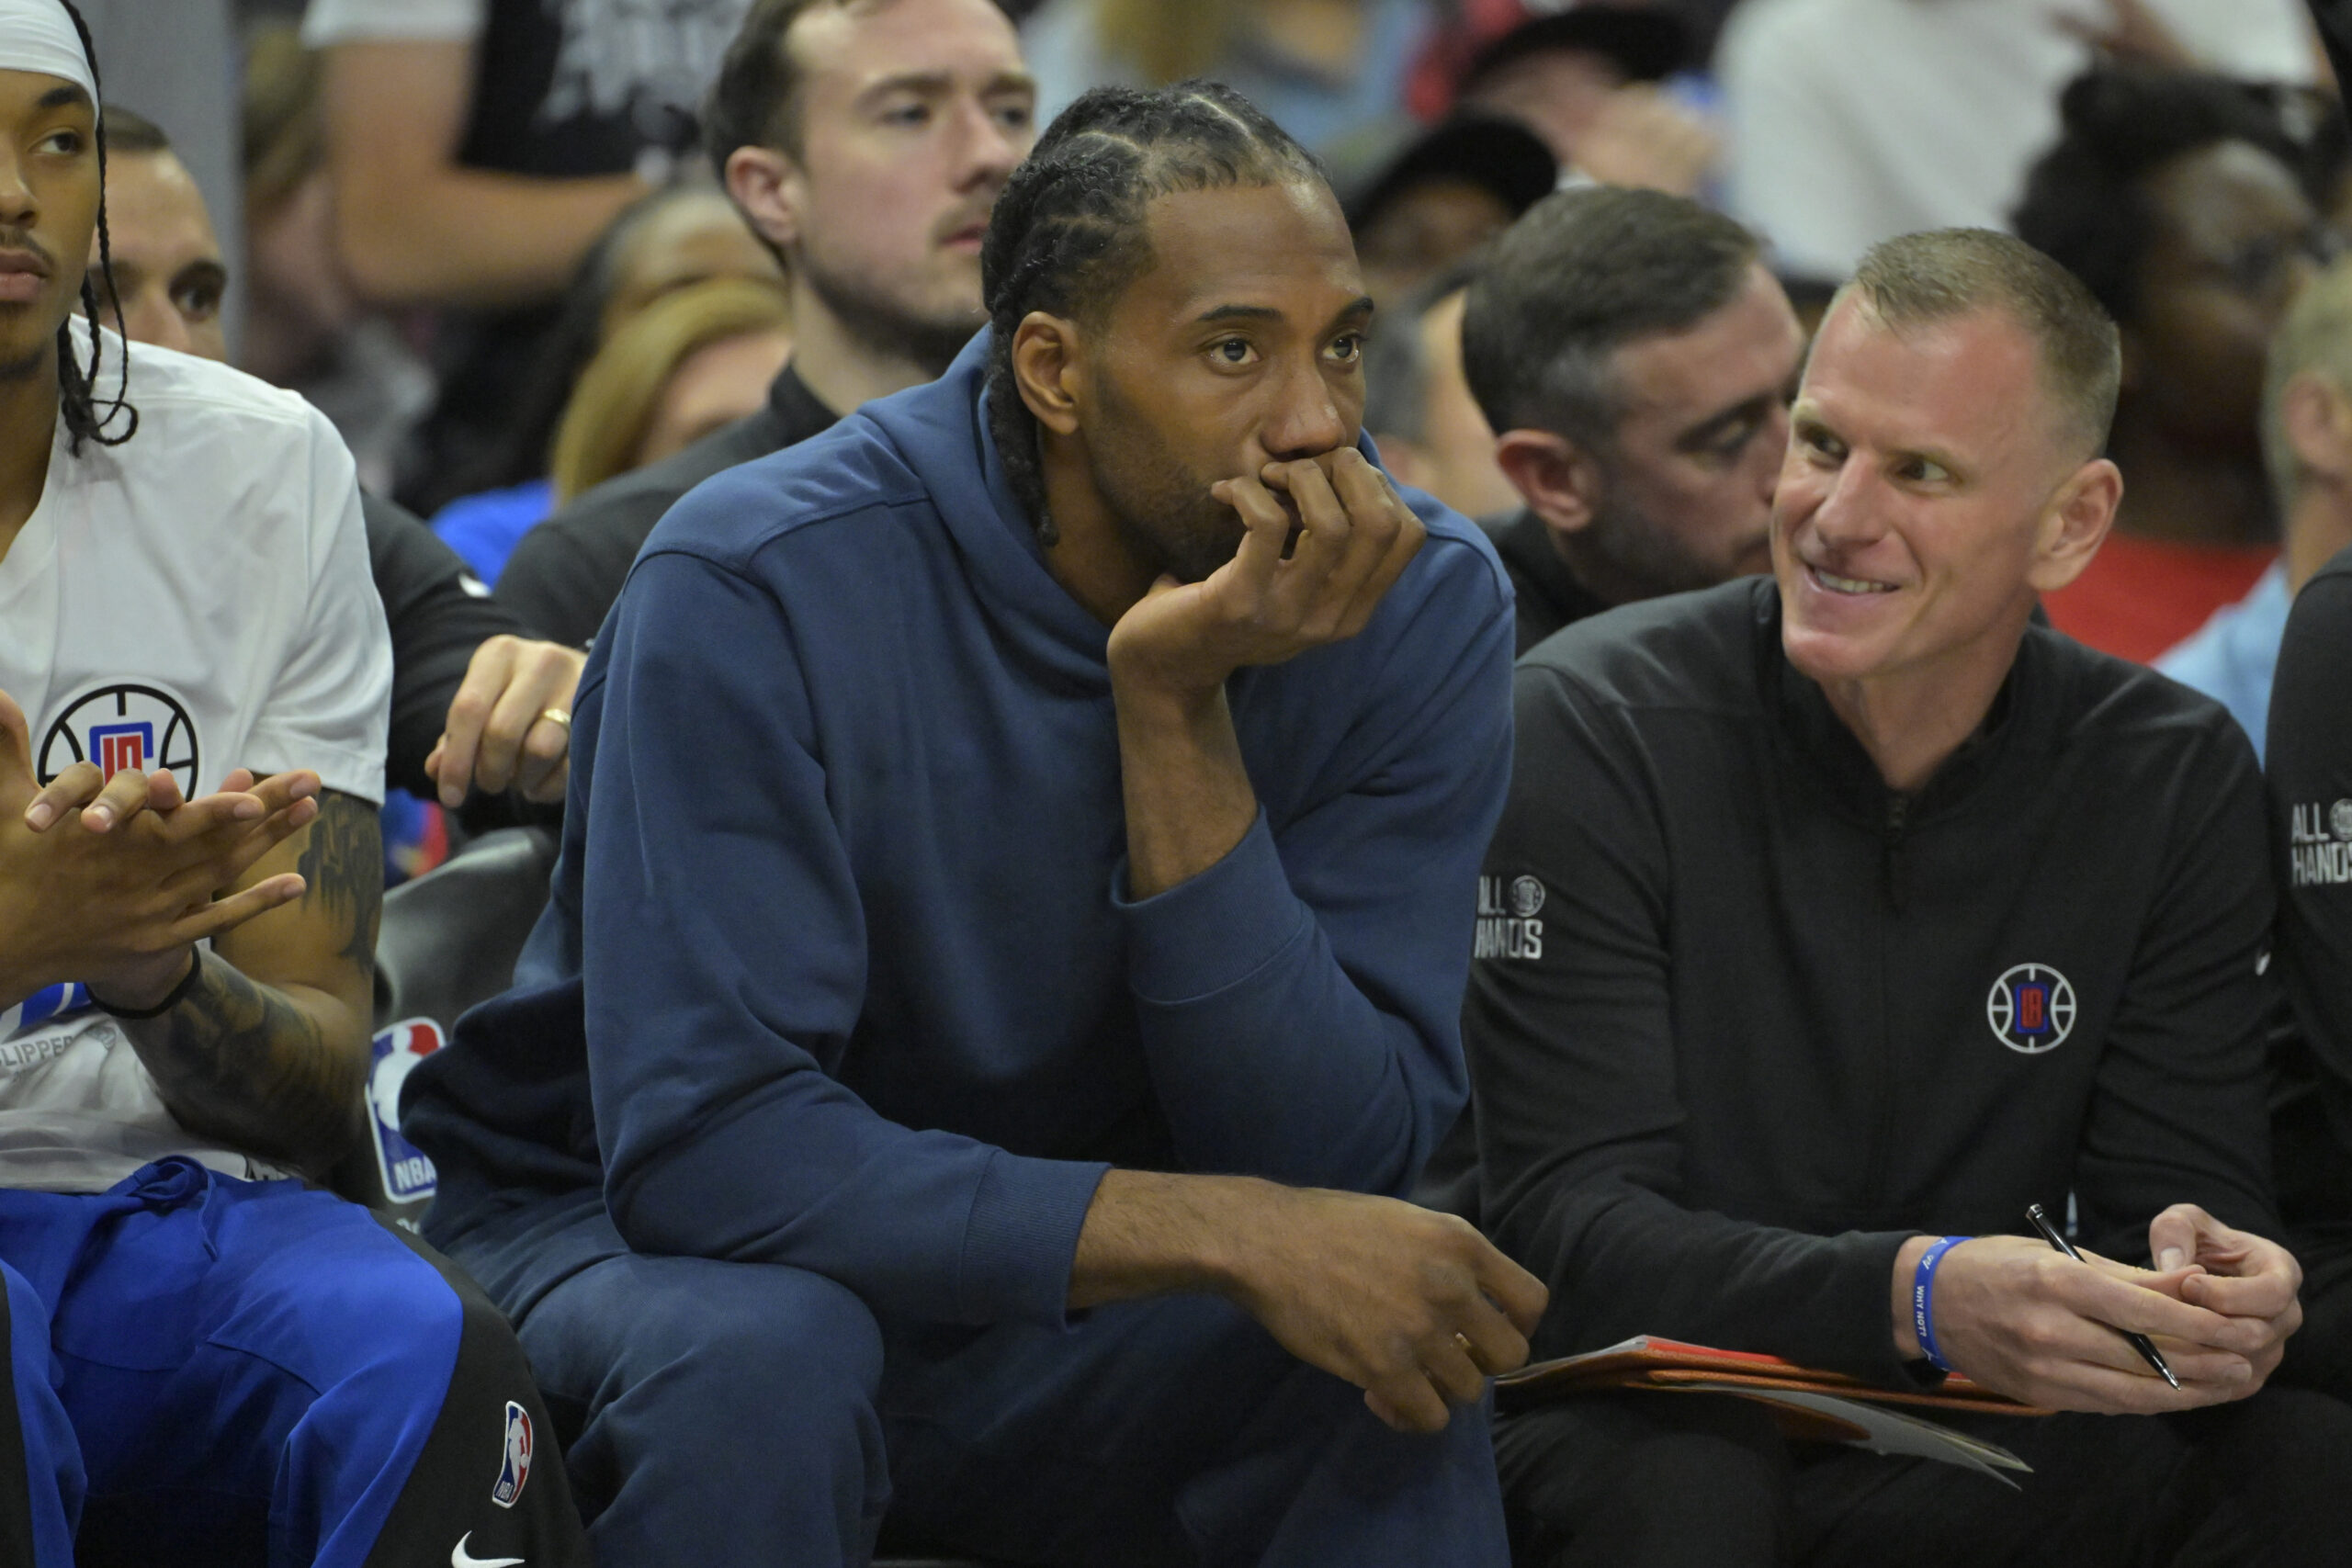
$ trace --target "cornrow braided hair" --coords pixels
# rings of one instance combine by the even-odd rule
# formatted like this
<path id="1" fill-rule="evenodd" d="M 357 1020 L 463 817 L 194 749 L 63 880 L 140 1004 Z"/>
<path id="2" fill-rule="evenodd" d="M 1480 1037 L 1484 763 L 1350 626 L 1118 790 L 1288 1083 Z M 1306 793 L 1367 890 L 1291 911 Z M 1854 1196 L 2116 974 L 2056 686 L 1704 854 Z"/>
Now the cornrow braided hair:
<path id="1" fill-rule="evenodd" d="M 1035 520 L 1041 544 L 1054 545 L 1057 534 L 1045 504 L 1036 423 L 1021 397 L 1011 361 L 1014 333 L 1033 310 L 1092 322 L 1151 265 L 1145 209 L 1157 197 L 1198 189 L 1329 182 L 1318 162 L 1261 110 L 1223 84 L 1193 79 L 1154 92 L 1103 86 L 1082 95 L 1052 122 L 996 200 L 981 255 L 983 298 L 990 317 L 989 423 L 1011 488 Z"/>
<path id="2" fill-rule="evenodd" d="M 85 271 L 80 294 L 88 325 L 89 364 L 86 372 L 78 361 L 73 338 L 71 315 L 59 326 L 57 337 L 62 415 L 68 432 L 70 450 L 78 457 L 86 439 L 106 446 L 121 446 L 135 434 L 139 423 L 137 412 L 127 400 L 128 356 L 117 371 L 117 389 L 101 414 L 95 389 L 100 375 L 103 342 L 99 325 L 100 310 L 95 287 Z M 105 200 L 107 142 L 103 110 L 97 118 L 95 144 L 102 190 L 96 218 L 99 271 L 107 280 L 108 298 L 114 300 L 118 332 L 128 341 L 122 310 L 113 285 L 109 236 Z M 99 84 L 98 64 L 89 28 L 72 0 L 60 0 L 75 28 L 95 84 Z M 107 428 L 120 419 L 121 430 L 110 434 Z"/>

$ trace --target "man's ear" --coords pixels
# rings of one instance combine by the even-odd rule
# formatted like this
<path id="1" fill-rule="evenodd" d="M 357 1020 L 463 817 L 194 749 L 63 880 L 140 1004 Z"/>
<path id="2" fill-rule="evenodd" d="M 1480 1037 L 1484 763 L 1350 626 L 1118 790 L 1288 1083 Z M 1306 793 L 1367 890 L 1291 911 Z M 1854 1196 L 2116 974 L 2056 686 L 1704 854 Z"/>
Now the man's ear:
<path id="1" fill-rule="evenodd" d="M 1583 530 L 1600 513 L 1605 498 L 1606 475 L 1596 457 L 1578 444 L 1555 432 L 1518 427 L 1497 436 L 1496 462 L 1530 507 L 1554 531 L 1568 535 Z"/>
<path id="2" fill-rule="evenodd" d="M 1074 434 L 1080 423 L 1079 405 L 1083 390 L 1084 372 L 1078 329 L 1074 322 L 1042 311 L 1031 311 L 1015 329 L 1010 356 L 1014 378 L 1023 401 L 1043 428 L 1061 436 Z"/>
<path id="3" fill-rule="evenodd" d="M 808 194 L 806 177 L 797 162 L 780 151 L 757 144 L 738 147 L 725 161 L 726 192 L 756 232 L 779 250 L 788 252 L 802 239 Z"/>
<path id="4" fill-rule="evenodd" d="M 2028 576 L 2032 588 L 2045 593 L 2064 587 L 2087 568 L 2112 525 L 2124 487 L 2119 467 L 2101 457 L 2083 464 L 2053 495 L 2040 522 L 2033 559 Z"/>
<path id="5" fill-rule="evenodd" d="M 2339 484 L 2352 479 L 2352 401 L 2326 378 L 2315 371 L 2306 369 L 2291 378 L 2280 392 L 2278 410 L 2279 430 L 2300 468 Z"/>

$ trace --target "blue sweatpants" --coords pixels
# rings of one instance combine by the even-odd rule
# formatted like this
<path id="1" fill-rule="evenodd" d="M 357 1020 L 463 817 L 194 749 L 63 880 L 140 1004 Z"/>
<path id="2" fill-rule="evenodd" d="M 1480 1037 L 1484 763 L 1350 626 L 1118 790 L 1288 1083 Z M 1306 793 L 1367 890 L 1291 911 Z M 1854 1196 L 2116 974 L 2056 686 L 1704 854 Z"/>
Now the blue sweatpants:
<path id="1" fill-rule="evenodd" d="M 531 1479 L 497 1502 L 517 1435 L 524 1471 L 545 1418 L 502 1321 L 454 1272 L 360 1208 L 292 1182 L 246 1183 L 176 1157 L 148 1166 L 104 1195 L 0 1191 L 0 1280 L 6 1283 L 13 1401 L 21 1454 L 33 1564 L 53 1568 L 95 1561 L 282 1567 L 448 1561 L 460 1541 L 479 1560 L 520 1539 L 548 1548 L 532 1563 L 586 1560 L 551 1445 L 537 1495 L 520 1508 Z M 0 1563 L 10 1562 L 6 1527 L 0 1526 Z M 502 1339 L 513 1366 L 497 1369 Z"/>
<path id="2" fill-rule="evenodd" d="M 865 1562 L 887 1511 L 889 1540 L 1034 1563 L 1363 1568 L 1502 1568 L 1509 1557 L 1485 1409 L 1461 1410 L 1442 1435 L 1399 1435 L 1369 1415 L 1358 1389 L 1295 1359 L 1245 1314 L 1217 1298 L 1189 1296 L 1094 1309 L 1066 1332 L 1015 1324 L 981 1328 L 884 1324 L 841 1284 L 793 1268 L 630 1254 L 591 1194 L 588 1201 L 507 1210 L 500 1220 L 441 1240 L 510 1313 L 548 1400 L 585 1417 L 567 1457 L 600 1562 L 825 1567 Z"/>

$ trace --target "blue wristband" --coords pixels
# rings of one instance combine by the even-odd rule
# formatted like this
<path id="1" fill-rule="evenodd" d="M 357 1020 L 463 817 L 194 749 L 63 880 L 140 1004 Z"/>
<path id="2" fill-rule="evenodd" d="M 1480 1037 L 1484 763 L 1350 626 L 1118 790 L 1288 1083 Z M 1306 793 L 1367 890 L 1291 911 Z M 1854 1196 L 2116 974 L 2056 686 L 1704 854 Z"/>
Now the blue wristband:
<path id="1" fill-rule="evenodd" d="M 1933 1277 L 1945 1253 L 1959 1243 L 1973 1238 L 1948 1235 L 1937 1240 L 1921 1258 L 1915 1273 L 1912 1301 L 1915 1331 L 1926 1359 L 1940 1371 L 1950 1375 L 1956 1371 L 1940 1354 L 1933 1331 L 1932 1297 Z"/>

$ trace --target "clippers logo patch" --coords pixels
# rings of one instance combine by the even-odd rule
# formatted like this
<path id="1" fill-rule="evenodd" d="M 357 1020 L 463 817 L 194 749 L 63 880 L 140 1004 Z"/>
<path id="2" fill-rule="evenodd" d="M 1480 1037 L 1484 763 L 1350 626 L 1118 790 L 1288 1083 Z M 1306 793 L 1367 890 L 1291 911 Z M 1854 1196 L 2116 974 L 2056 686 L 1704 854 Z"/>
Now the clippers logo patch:
<path id="1" fill-rule="evenodd" d="M 1987 1000 L 1987 1020 L 1996 1039 L 2010 1050 L 2028 1055 L 2041 1055 L 2061 1044 L 2071 1031 L 2076 1010 L 2075 996 L 2064 976 L 2046 965 L 2030 964 L 2014 966 L 1995 981 Z"/>
<path id="2" fill-rule="evenodd" d="M 527 1412 L 519 1404 L 510 1401 L 506 1403 L 503 1457 L 499 1477 L 491 1495 L 499 1507 L 512 1508 L 523 1492 L 529 1472 L 534 1444 L 533 1424 Z"/>
<path id="3" fill-rule="evenodd" d="M 396 1202 L 408 1202 L 430 1198 L 436 1190 L 437 1174 L 430 1159 L 404 1138 L 399 1128 L 399 1102 L 401 1085 L 419 1062 L 442 1048 L 445 1042 L 439 1024 L 428 1019 L 413 1019 L 393 1025 L 374 1036 L 368 1093 L 379 1172 L 386 1195 Z"/>
<path id="4" fill-rule="evenodd" d="M 45 785 L 75 762 L 93 761 L 107 778 L 129 768 L 145 772 L 167 770 L 175 774 L 183 794 L 193 799 L 198 793 L 199 753 L 198 735 L 185 706 L 175 696 L 158 686 L 119 683 L 90 692 L 74 700 L 45 732 L 36 761 L 39 782 Z"/>

